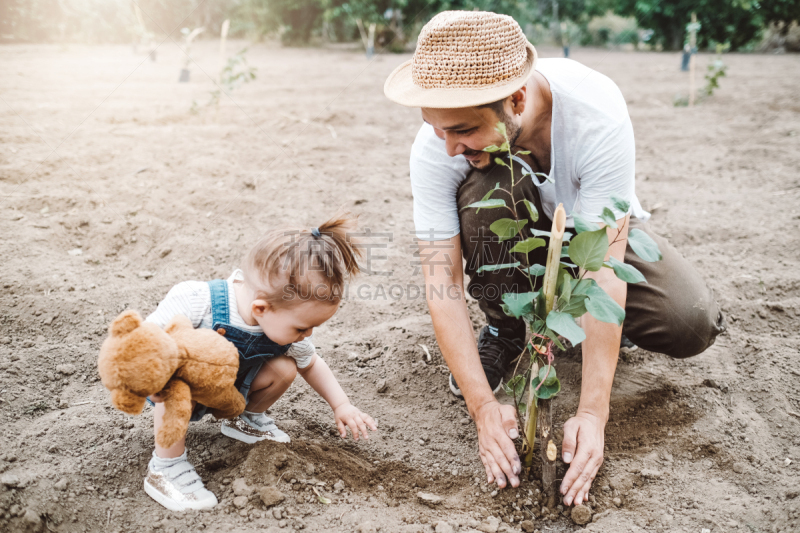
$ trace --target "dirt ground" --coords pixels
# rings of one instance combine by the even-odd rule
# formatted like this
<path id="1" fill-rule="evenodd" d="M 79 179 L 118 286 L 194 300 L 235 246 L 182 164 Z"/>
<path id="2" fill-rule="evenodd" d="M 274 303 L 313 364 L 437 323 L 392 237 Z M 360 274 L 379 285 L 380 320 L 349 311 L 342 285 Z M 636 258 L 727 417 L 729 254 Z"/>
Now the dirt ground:
<path id="1" fill-rule="evenodd" d="M 452 397 L 413 263 L 412 206 L 408 175 L 409 148 L 421 121 L 419 112 L 391 104 L 382 96 L 383 79 L 407 56 L 380 55 L 369 61 L 355 51 L 251 46 L 246 59 L 258 69 L 256 81 L 238 88 L 217 107 L 207 105 L 220 64 L 217 43 L 203 41 L 194 47 L 191 83 L 177 84 L 183 54 L 172 44 L 163 44 L 154 63 L 127 47 L 4 46 L 0 55 L 0 281 L 0 531 L 289 531 L 383 532 L 520 531 L 522 519 L 543 533 L 581 530 L 561 508 L 543 511 L 535 480 L 497 494 L 486 486 L 474 428 L 463 404 Z M 668 237 L 706 276 L 728 317 L 729 330 L 703 355 L 682 361 L 640 351 L 620 361 L 612 399 L 605 463 L 593 488 L 591 532 L 800 532 L 800 247 L 797 230 L 800 218 L 800 103 L 800 55 L 727 55 L 728 73 L 716 94 L 693 108 L 673 107 L 674 96 L 689 92 L 679 55 L 574 49 L 573 58 L 610 76 L 623 89 L 633 121 L 638 147 L 637 191 L 657 230 Z M 339 314 L 315 333 L 315 342 L 355 404 L 376 417 L 381 428 L 368 443 L 339 440 L 329 408 L 299 379 L 270 412 L 294 443 L 245 445 L 222 436 L 211 417 L 192 426 L 188 439 L 190 459 L 222 503 L 211 512 L 172 514 L 155 503 L 141 489 L 152 446 L 152 411 L 133 418 L 114 410 L 96 372 L 96 358 L 109 321 L 126 307 L 149 313 L 172 285 L 182 280 L 227 277 L 247 247 L 266 229 L 280 224 L 315 226 L 342 205 L 358 213 L 373 242 L 371 272 L 357 280 Z M 564 388 L 554 411 L 559 428 L 577 405 L 581 364 L 579 351 L 557 361 Z M 255 491 L 235 506 L 233 497 L 275 483 L 286 500 L 267 510 Z M 420 490 L 443 498 L 431 507 L 418 500 Z M 483 324 L 475 302 L 470 302 L 476 330 Z M 311 489 L 315 486 L 332 501 L 323 505 Z M 700 73 L 714 57 L 699 55 Z M 379 353 L 367 362 L 354 357 Z M 432 352 L 427 363 L 421 344 Z"/>

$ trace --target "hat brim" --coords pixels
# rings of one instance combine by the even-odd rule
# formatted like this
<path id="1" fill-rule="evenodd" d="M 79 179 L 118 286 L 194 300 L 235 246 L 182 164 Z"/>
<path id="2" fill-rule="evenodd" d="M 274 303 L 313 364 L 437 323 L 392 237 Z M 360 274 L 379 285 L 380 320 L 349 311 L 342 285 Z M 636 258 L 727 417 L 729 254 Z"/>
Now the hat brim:
<path id="1" fill-rule="evenodd" d="M 491 103 L 502 99 L 512 94 L 526 84 L 536 63 L 538 55 L 532 44 L 528 43 L 525 70 L 519 77 L 481 88 L 439 88 L 427 89 L 420 87 L 413 82 L 412 71 L 412 65 L 413 59 L 405 62 L 396 68 L 388 77 L 384 86 L 384 94 L 394 102 L 409 107 L 449 109 L 471 107 Z"/>

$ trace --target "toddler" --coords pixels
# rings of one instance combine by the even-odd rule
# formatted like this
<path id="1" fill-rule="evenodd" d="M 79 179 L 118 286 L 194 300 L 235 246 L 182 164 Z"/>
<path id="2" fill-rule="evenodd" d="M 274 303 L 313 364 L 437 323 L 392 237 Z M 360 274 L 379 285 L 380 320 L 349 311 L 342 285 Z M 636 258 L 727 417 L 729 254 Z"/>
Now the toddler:
<path id="1" fill-rule="evenodd" d="M 316 353 L 310 338 L 314 328 L 329 320 L 338 309 L 346 279 L 359 271 L 356 258 L 360 253 L 347 238 L 347 233 L 355 228 L 355 218 L 343 214 L 311 230 L 274 230 L 265 235 L 247 254 L 241 270 L 235 270 L 227 280 L 187 281 L 176 285 L 146 320 L 163 327 L 177 314 L 186 314 L 196 328 L 213 328 L 239 349 L 239 368 L 236 385 L 247 401 L 244 413 L 233 420 L 225 420 L 221 426 L 222 434 L 246 443 L 253 443 L 267 439 L 279 442 L 290 442 L 289 438 L 265 412 L 289 388 L 297 373 L 331 406 L 340 435 L 346 439 L 348 427 L 354 439 L 369 439 L 367 429 L 376 430 L 378 426 L 372 418 L 352 405 L 328 366 Z M 160 504 L 173 511 L 210 508 L 218 504 L 215 495 L 205 488 L 201 479 L 187 459 L 185 437 L 170 448 L 155 447 L 144 483 L 144 490 Z M 157 432 L 163 421 L 164 407 L 159 396 L 155 395 L 154 425 Z M 209 411 L 204 405 L 195 404 L 191 420 L 196 422 Z"/>

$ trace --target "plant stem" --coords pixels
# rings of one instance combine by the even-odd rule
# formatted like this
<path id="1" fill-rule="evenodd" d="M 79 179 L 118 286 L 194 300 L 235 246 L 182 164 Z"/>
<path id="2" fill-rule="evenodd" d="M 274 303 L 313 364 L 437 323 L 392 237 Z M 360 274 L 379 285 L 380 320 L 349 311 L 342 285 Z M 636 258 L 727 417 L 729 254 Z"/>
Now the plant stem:
<path id="1" fill-rule="evenodd" d="M 528 423 L 526 427 L 526 437 L 532 443 L 538 426 L 541 438 L 540 445 L 540 454 L 542 461 L 542 480 L 545 497 L 549 507 L 553 506 L 555 502 L 555 488 L 557 448 L 553 440 L 552 429 L 552 413 L 551 400 L 540 400 L 537 405 L 536 416 L 529 416 Z M 566 215 L 562 204 L 559 204 L 554 213 L 543 285 L 545 304 L 545 319 L 552 309 L 554 301 L 560 267 L 560 260 L 563 237 L 565 231 Z M 529 467 L 533 460 L 533 452 L 532 447 L 525 459 L 525 465 Z M 529 386 L 529 397 L 536 397 L 532 379 Z M 548 356 L 548 364 L 551 362 Z"/>

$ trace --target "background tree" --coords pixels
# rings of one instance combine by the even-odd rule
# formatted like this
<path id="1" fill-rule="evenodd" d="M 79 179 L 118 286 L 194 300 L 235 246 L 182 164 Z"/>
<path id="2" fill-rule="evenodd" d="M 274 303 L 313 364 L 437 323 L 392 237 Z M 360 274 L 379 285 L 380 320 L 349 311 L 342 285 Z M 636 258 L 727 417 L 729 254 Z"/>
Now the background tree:
<path id="1" fill-rule="evenodd" d="M 744 0 L 618 0 L 614 3 L 616 12 L 622 15 L 635 17 L 640 27 L 652 29 L 654 34 L 649 42 L 660 45 L 666 50 L 676 50 L 682 48 L 686 37 L 685 27 L 693 11 L 697 13 L 698 22 L 702 24 L 702 29 L 698 34 L 698 47 L 703 48 L 711 47 L 717 43 L 729 43 L 732 50 L 738 49 L 748 44 L 758 37 L 763 26 L 758 3 Z"/>

